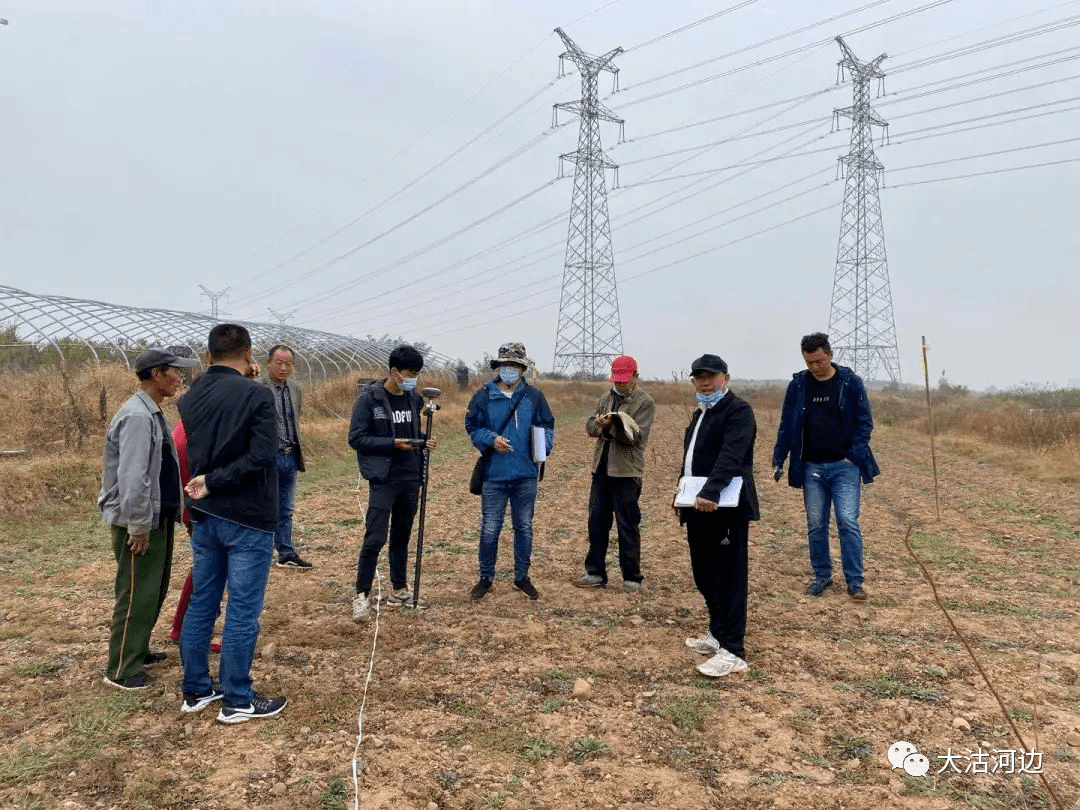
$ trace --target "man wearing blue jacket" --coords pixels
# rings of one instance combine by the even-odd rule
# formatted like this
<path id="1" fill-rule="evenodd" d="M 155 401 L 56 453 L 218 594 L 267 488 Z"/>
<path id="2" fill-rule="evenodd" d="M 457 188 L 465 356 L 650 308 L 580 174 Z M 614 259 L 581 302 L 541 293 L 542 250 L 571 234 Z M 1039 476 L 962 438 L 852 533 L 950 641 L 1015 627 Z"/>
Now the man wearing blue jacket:
<path id="1" fill-rule="evenodd" d="M 539 473 L 538 465 L 534 460 L 540 448 L 533 446 L 534 434 L 542 434 L 544 458 L 553 448 L 554 418 L 542 392 L 525 381 L 524 376 L 532 361 L 528 359 L 522 342 L 510 342 L 502 345 L 491 365 L 498 375 L 477 391 L 470 400 L 465 417 L 465 428 L 474 446 L 489 457 L 482 492 L 482 525 L 478 551 L 479 579 L 469 594 L 475 600 L 483 598 L 493 587 L 498 542 L 508 502 L 514 531 L 514 587 L 533 600 L 540 596 L 529 577 L 533 537 L 532 524 Z"/>
<path id="2" fill-rule="evenodd" d="M 791 487 L 802 488 L 807 519 L 809 555 L 815 578 L 806 589 L 810 596 L 820 596 L 832 583 L 832 566 L 829 547 L 830 506 L 835 508 L 843 571 L 849 596 L 860 601 L 867 599 L 863 586 L 863 537 L 858 523 L 862 483 L 870 484 L 880 471 L 869 445 L 873 424 L 870 406 L 863 381 L 850 368 L 834 365 L 828 335 L 813 333 L 802 338 L 801 351 L 808 370 L 795 373 L 787 389 L 772 459 L 775 480 L 779 483 L 785 460 L 790 454 L 788 481 Z"/>

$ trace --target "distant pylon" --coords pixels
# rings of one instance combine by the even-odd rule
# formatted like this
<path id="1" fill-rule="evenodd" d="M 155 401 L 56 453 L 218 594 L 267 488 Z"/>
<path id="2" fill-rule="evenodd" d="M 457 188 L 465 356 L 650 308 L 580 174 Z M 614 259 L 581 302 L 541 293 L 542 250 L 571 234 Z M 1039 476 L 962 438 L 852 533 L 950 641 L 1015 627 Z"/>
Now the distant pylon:
<path id="1" fill-rule="evenodd" d="M 597 75 L 604 70 L 612 73 L 617 88 L 618 70 L 609 62 L 623 50 L 619 47 L 599 57 L 589 56 L 558 27 L 555 31 L 568 49 L 560 57 L 560 76 L 563 72 L 564 60 L 568 58 L 576 65 L 581 76 L 581 100 L 553 105 L 553 124 L 557 124 L 557 111 L 561 109 L 579 115 L 580 123 L 577 151 L 559 156 L 559 177 L 563 176 L 563 160 L 576 163 L 554 358 L 554 372 L 607 375 L 611 358 L 622 354 L 622 339 L 610 228 L 605 170 L 613 169 L 617 186 L 617 165 L 608 159 L 601 148 L 599 120 L 620 124 L 620 142 L 624 121 L 598 102 Z"/>
<path id="2" fill-rule="evenodd" d="M 219 311 L 218 306 L 219 299 L 225 297 L 232 287 L 227 287 L 222 290 L 215 292 L 208 289 L 203 284 L 198 284 L 203 294 L 209 298 L 211 302 L 211 317 L 217 320 Z"/>
<path id="3" fill-rule="evenodd" d="M 294 312 L 280 313 L 268 307 L 267 309 L 268 313 L 278 321 L 281 326 L 285 326 L 287 321 L 293 319 L 294 315 Z"/>
<path id="4" fill-rule="evenodd" d="M 885 74 L 879 69 L 886 53 L 867 63 L 859 60 L 841 37 L 836 37 L 844 58 L 838 62 L 838 79 L 843 80 L 845 68 L 853 82 L 853 106 L 834 111 L 834 125 L 841 115 L 852 119 L 849 154 L 838 158 L 838 170 L 846 178 L 829 322 L 830 341 L 838 363 L 849 366 L 866 381 L 885 379 L 898 384 L 901 380 L 879 192 L 884 167 L 875 155 L 871 126 L 881 126 L 883 143 L 887 136 L 887 124 L 869 104 L 869 80 L 877 78 L 880 88 Z"/>

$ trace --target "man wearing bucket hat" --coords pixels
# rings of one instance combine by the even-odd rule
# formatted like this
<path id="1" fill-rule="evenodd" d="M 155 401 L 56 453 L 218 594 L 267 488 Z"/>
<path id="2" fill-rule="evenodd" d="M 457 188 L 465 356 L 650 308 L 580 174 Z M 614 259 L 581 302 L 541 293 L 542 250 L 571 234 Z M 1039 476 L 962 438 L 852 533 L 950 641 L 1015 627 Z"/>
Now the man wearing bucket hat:
<path id="1" fill-rule="evenodd" d="M 693 361 L 690 373 L 698 404 L 684 438 L 684 460 L 680 489 L 675 502 L 681 523 L 685 524 L 694 580 L 709 612 L 709 631 L 701 637 L 685 639 L 688 647 L 710 658 L 698 666 L 699 672 L 710 677 L 721 677 L 747 669 L 744 641 L 747 611 L 748 573 L 748 521 L 759 519 L 758 501 L 753 476 L 753 453 L 757 426 L 751 406 L 728 389 L 730 378 L 726 361 L 714 354 L 705 354 Z"/>
<path id="2" fill-rule="evenodd" d="M 595 414 L 586 421 L 586 434 L 596 439 L 589 504 L 588 533 L 589 548 L 584 562 L 586 574 L 573 584 L 585 588 L 605 587 L 607 583 L 606 558 L 610 531 L 614 520 L 617 527 L 620 566 L 624 591 L 635 592 L 641 588 L 640 553 L 640 510 L 639 505 L 644 467 L 644 450 L 655 415 L 654 400 L 639 386 L 637 362 L 633 357 L 624 355 L 614 359 L 611 366 L 612 387 L 599 398 Z"/>
<path id="3" fill-rule="evenodd" d="M 532 363 L 520 341 L 501 345 L 490 366 L 498 373 L 493 379 L 476 391 L 469 403 L 465 416 L 465 428 L 473 444 L 488 458 L 482 488 L 482 523 L 478 554 L 479 580 L 469 593 L 472 599 L 482 599 L 493 587 L 498 540 L 508 503 L 514 532 L 514 587 L 532 599 L 539 599 L 539 595 L 529 576 L 533 536 L 532 523 L 537 490 L 539 466 L 534 459 L 547 456 L 553 448 L 554 418 L 542 391 L 526 382 L 525 375 Z M 534 446 L 534 440 L 543 443 L 543 447 Z"/>
<path id="4" fill-rule="evenodd" d="M 175 396 L 184 382 L 176 369 L 198 367 L 198 359 L 179 357 L 167 349 L 151 348 L 139 356 L 134 363 L 140 389 L 115 413 L 107 434 L 102 463 L 102 482 L 98 502 L 102 520 L 112 527 L 113 552 L 116 559 L 115 603 L 111 627 L 108 664 L 103 683 L 123 690 L 145 689 L 151 682 L 143 666 L 161 661 L 165 655 L 149 652 L 150 637 L 168 589 L 175 526 L 182 500 L 177 452 L 171 440 L 171 430 L 159 405 L 167 398 Z"/>

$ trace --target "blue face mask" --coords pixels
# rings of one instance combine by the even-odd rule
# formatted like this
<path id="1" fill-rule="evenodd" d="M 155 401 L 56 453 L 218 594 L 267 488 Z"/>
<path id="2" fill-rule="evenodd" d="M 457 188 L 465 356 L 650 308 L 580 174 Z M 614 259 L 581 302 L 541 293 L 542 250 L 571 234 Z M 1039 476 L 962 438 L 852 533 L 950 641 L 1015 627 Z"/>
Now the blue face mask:
<path id="1" fill-rule="evenodd" d="M 522 370 L 514 366 L 501 366 L 498 370 L 499 377 L 504 384 L 511 385 L 515 384 L 522 378 Z"/>
<path id="2" fill-rule="evenodd" d="M 405 391 L 412 392 L 417 388 L 418 377 L 408 378 L 403 377 L 400 383 L 400 388 Z"/>
<path id="3" fill-rule="evenodd" d="M 726 388 L 714 392 L 711 394 L 705 394 L 698 392 L 694 395 L 698 404 L 706 407 L 710 407 L 720 401 L 728 390 Z"/>

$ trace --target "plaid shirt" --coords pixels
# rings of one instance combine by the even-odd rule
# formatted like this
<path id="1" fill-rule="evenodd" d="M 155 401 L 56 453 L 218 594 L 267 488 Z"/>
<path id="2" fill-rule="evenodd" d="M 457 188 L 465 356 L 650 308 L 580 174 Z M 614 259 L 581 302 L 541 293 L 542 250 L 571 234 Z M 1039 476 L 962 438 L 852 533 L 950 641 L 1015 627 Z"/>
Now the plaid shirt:
<path id="1" fill-rule="evenodd" d="M 271 380 L 271 387 L 274 393 L 275 411 L 279 451 L 288 451 L 298 444 L 296 432 L 296 416 L 288 381 L 279 384 L 276 380 Z"/>

